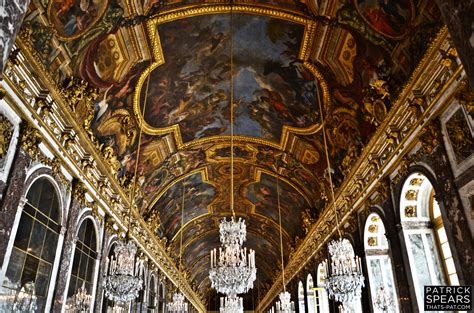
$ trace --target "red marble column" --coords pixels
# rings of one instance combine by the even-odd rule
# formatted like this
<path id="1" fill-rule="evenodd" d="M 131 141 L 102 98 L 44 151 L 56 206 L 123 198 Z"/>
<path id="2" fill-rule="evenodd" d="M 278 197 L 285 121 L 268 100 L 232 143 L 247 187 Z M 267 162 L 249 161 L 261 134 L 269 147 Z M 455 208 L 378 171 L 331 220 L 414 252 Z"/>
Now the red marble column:
<path id="1" fill-rule="evenodd" d="M 18 145 L 17 150 L 14 156 L 14 160 L 10 171 L 10 175 L 7 184 L 2 200 L 0 212 L 0 259 L 3 262 L 11 232 L 17 211 L 20 204 L 25 186 L 26 172 L 31 160 L 29 156 Z"/>
<path id="2" fill-rule="evenodd" d="M 77 222 L 81 208 L 84 207 L 82 203 L 73 197 L 70 206 L 66 228 L 62 232 L 64 235 L 64 242 L 62 250 L 58 274 L 57 273 L 56 283 L 52 307 L 52 312 L 60 312 L 64 304 L 63 302 L 63 297 L 64 293 L 67 288 L 67 281 L 73 261 L 72 256 L 77 238 L 76 239 L 77 229 Z"/>

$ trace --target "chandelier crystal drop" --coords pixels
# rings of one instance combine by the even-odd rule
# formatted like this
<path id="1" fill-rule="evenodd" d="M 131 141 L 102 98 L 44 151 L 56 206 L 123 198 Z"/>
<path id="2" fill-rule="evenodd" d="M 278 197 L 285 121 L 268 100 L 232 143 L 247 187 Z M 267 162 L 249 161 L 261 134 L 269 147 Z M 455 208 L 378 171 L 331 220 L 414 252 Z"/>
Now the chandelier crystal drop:
<path id="1" fill-rule="evenodd" d="M 179 313 L 184 313 L 188 312 L 188 304 L 189 303 L 185 302 L 185 298 L 184 295 L 178 292 L 173 294 L 173 300 L 172 302 L 167 304 L 167 308 L 168 312 Z"/>
<path id="2" fill-rule="evenodd" d="M 279 296 L 280 301 L 276 301 L 276 313 L 291 313 L 295 312 L 295 306 L 293 301 L 291 301 L 291 296 L 289 292 L 285 291 L 280 293 Z"/>
<path id="3" fill-rule="evenodd" d="M 115 256 L 110 259 L 107 258 L 108 275 L 104 281 L 105 295 L 108 298 L 119 303 L 124 303 L 132 300 L 138 297 L 138 293 L 143 287 L 143 282 L 141 276 L 143 267 L 139 265 L 144 262 L 136 257 L 137 248 L 133 242 L 129 241 L 126 243 L 122 241 L 118 241 L 114 249 Z"/>
<path id="4" fill-rule="evenodd" d="M 337 240 L 333 240 L 328 244 L 328 248 L 331 259 L 331 263 L 329 265 L 327 261 L 323 262 L 329 277 L 326 278 L 326 287 L 331 298 L 344 304 L 360 299 L 361 295 L 361 288 L 364 287 L 364 277 L 362 273 L 361 261 L 359 257 L 354 255 L 353 249 L 350 243 L 347 239 L 340 238 Z"/>
<path id="5" fill-rule="evenodd" d="M 220 300 L 220 313 L 243 313 L 243 299 L 240 297 L 235 296 L 232 296 L 228 297 L 221 297 Z"/>
<path id="6" fill-rule="evenodd" d="M 228 222 L 224 217 L 220 225 L 220 233 L 221 247 L 218 249 L 211 250 L 211 268 L 209 274 L 212 288 L 214 288 L 218 291 L 229 296 L 235 296 L 238 294 L 245 293 L 252 288 L 256 277 L 255 254 L 254 250 L 242 247 L 240 243 L 245 241 L 246 235 L 245 222 L 240 219 L 237 223 L 233 217 Z"/>
<path id="7" fill-rule="evenodd" d="M 394 306 L 394 303 L 392 295 L 389 289 L 385 289 L 382 285 L 377 291 L 374 303 L 375 307 L 384 312 L 391 312 Z"/>
<path id="8" fill-rule="evenodd" d="M 91 301 L 92 297 L 91 295 L 87 293 L 87 291 L 85 287 L 85 283 L 83 283 L 82 287 L 76 291 L 78 292 L 71 297 L 71 304 L 67 306 L 66 312 L 88 312 L 90 309 Z"/>
<path id="9" fill-rule="evenodd" d="M 219 229 L 220 233 L 220 241 L 222 245 L 227 246 L 235 246 L 233 245 L 242 246 L 246 239 L 246 226 L 245 221 L 240 217 L 236 223 L 233 217 L 228 221 L 224 217 L 221 221 Z"/>

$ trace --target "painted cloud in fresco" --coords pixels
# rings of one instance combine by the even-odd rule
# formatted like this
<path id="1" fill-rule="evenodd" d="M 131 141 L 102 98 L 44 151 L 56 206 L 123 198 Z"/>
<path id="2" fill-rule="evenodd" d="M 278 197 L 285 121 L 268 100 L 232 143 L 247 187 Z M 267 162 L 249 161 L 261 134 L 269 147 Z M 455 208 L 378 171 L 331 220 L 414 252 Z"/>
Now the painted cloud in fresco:
<path id="1" fill-rule="evenodd" d="M 184 178 L 184 212 L 183 225 L 191 220 L 208 212 L 208 206 L 214 198 L 215 194 L 215 190 L 213 186 L 203 181 L 200 172 Z M 157 211 L 161 220 L 161 227 L 160 231 L 170 239 L 174 236 L 181 226 L 181 206 L 182 200 L 183 186 L 182 181 L 173 185 L 159 198 L 150 211 Z"/>
<path id="2" fill-rule="evenodd" d="M 198 16 L 159 25 L 158 30 L 165 60 L 164 64 L 152 71 L 148 93 L 145 118 L 148 124 L 154 128 L 163 128 L 177 124 L 180 128 L 184 142 L 216 135 L 229 134 L 230 103 L 230 64 L 231 38 L 233 38 L 234 72 L 235 134 L 246 135 L 278 142 L 284 125 L 301 128 L 307 128 L 319 122 L 318 110 L 319 92 L 313 75 L 297 60 L 305 26 L 270 17 L 245 14 L 235 14 L 233 22 L 234 33 L 230 34 L 230 18 L 228 14 L 216 14 L 214 15 Z M 145 88 L 142 88 L 141 99 L 145 98 Z"/>

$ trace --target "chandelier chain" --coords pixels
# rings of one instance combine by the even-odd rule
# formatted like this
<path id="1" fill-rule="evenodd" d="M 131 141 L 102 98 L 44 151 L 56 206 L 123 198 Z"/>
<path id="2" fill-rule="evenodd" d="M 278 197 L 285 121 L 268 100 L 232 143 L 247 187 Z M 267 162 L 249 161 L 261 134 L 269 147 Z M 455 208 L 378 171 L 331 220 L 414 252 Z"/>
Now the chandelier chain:
<path id="1" fill-rule="evenodd" d="M 325 150 L 325 154 L 328 170 L 328 177 L 330 186 L 331 196 L 331 202 L 336 221 L 336 226 L 338 234 L 340 238 L 342 237 L 340 227 L 339 219 L 336 208 L 335 199 L 335 195 L 333 183 L 332 178 L 331 167 L 328 149 L 327 139 L 326 132 L 326 119 L 324 118 L 322 106 L 321 101 L 319 101 L 319 109 L 321 118 L 323 137 L 323 141 Z"/>
<path id="2" fill-rule="evenodd" d="M 234 198 L 234 93 L 233 70 L 233 23 L 232 4 L 231 2 L 230 11 L 230 29 L 231 33 L 230 40 L 230 130 L 231 134 L 230 138 L 231 148 L 231 183 L 230 200 L 230 204 L 232 215 L 235 219 Z"/>
<path id="3" fill-rule="evenodd" d="M 136 203 L 134 198 L 136 193 L 137 185 L 137 177 L 139 162 L 140 154 L 143 129 L 140 118 L 139 121 L 139 133 L 137 147 L 136 160 L 135 164 L 133 180 L 132 189 L 130 195 L 130 206 L 129 211 L 128 222 L 127 233 L 129 233 L 129 229 L 131 224 L 131 220 L 132 208 Z M 148 75 L 147 79 L 147 83 L 145 93 L 145 97 L 144 97 L 142 110 L 141 111 L 144 118 L 145 116 L 145 112 L 149 89 L 150 77 L 152 75 Z M 150 60 L 150 65 L 152 64 L 152 60 Z"/>
<path id="4" fill-rule="evenodd" d="M 185 194 L 185 188 L 184 181 L 183 179 L 182 186 L 182 192 L 181 211 L 181 222 L 180 237 L 180 241 L 179 260 L 179 267 L 183 266 L 182 265 L 182 248 L 183 238 L 184 216 L 184 212 Z"/>
<path id="5" fill-rule="evenodd" d="M 280 253 L 281 259 L 282 273 L 283 291 L 286 292 L 286 288 L 285 273 L 284 265 L 283 246 L 282 232 L 281 217 L 280 197 L 279 183 L 279 179 L 280 178 L 276 177 L 277 195 L 277 201 L 278 211 L 279 221 L 280 241 Z"/>

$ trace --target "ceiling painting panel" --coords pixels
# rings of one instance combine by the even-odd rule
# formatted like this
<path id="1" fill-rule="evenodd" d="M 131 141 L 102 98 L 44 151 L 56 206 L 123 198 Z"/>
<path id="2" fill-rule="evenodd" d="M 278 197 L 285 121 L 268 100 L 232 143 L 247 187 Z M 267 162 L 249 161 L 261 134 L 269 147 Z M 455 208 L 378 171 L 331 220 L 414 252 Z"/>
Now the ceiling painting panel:
<path id="1" fill-rule="evenodd" d="M 414 6 L 411 0 L 399 0 L 395 1 L 393 0 L 380 2 L 376 0 L 355 0 L 354 2 L 358 12 L 364 19 L 366 23 L 376 31 L 384 36 L 391 38 L 398 39 L 402 38 L 411 26 L 412 20 L 414 13 Z"/>
<path id="2" fill-rule="evenodd" d="M 108 7 L 108 1 L 86 1 L 75 0 L 71 1 L 53 1 L 49 2 L 48 11 L 48 18 L 55 28 L 59 37 L 66 39 L 76 38 L 86 32 L 98 22 Z"/>
<path id="3" fill-rule="evenodd" d="M 306 201 L 304 197 L 287 183 L 280 180 L 279 183 L 280 199 L 281 223 L 283 228 L 290 232 L 290 236 L 293 238 L 297 236 L 301 238 L 304 235 L 301 227 L 301 213 L 311 207 Z M 279 217 L 277 196 L 277 178 L 265 173 L 261 173 L 258 182 L 247 186 L 245 192 L 246 196 L 252 203 L 255 207 L 255 213 L 271 218 L 275 223 L 279 224 Z"/>
<path id="4" fill-rule="evenodd" d="M 212 9 L 208 15 L 192 15 L 194 11 L 188 11 L 191 17 L 177 20 L 165 17 L 147 23 L 153 45 L 155 61 L 142 75 L 138 83 L 134 107 L 138 116 L 144 116 L 145 130 L 151 134 L 175 132 L 179 144 L 214 136 L 228 135 L 230 131 L 230 96 L 234 101 L 235 135 L 260 138 L 271 143 L 278 144 L 281 140 L 284 131 L 314 132 L 320 123 L 319 108 L 326 99 L 327 91 L 321 75 L 313 68 L 305 64 L 307 45 L 311 37 L 311 24 L 301 24 L 301 20 L 282 19 L 275 11 L 268 11 L 269 16 L 246 14 L 239 12 L 230 15 L 226 7 Z M 242 6 L 242 12 L 251 9 Z M 231 58 L 234 66 L 231 74 Z"/>
<path id="5" fill-rule="evenodd" d="M 165 236 L 170 240 L 181 227 L 181 223 L 185 224 L 205 214 L 209 213 L 208 207 L 214 199 L 216 192 L 214 186 L 207 181 L 205 172 L 200 171 L 184 178 L 171 186 L 159 197 L 148 212 L 149 219 L 159 220 L 161 225 L 158 231 L 159 236 Z M 184 209 L 181 207 L 184 201 Z"/>

